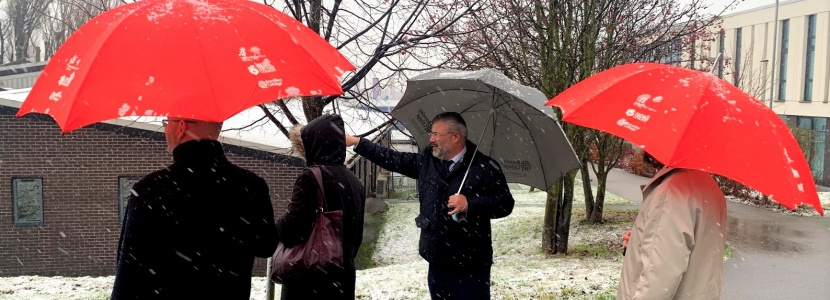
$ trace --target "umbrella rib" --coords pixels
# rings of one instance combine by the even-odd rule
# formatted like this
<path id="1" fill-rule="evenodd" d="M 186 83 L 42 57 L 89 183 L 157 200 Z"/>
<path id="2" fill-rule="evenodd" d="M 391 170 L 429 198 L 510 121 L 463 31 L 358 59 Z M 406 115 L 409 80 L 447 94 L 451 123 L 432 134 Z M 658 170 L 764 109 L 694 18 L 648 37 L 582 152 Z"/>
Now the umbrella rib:
<path id="1" fill-rule="evenodd" d="M 457 113 L 462 114 L 468 112 L 473 112 L 468 110 L 478 105 L 479 104 L 483 103 L 487 100 L 482 100 L 477 102 L 476 102 L 472 104 L 472 105 L 465 109 Z M 484 110 L 481 112 L 488 112 L 491 110 Z"/>
<path id="2" fill-rule="evenodd" d="M 673 166 L 678 158 L 676 156 L 678 152 L 678 149 L 689 132 L 690 127 L 692 127 L 693 121 L 696 117 L 701 114 L 694 113 L 688 120 L 686 126 L 683 131 L 678 140 L 677 144 L 674 148 L 671 155 L 669 161 L 664 163 L 664 165 L 670 165 L 671 163 Z M 697 99 L 703 99 L 702 98 L 706 95 L 708 89 L 708 85 L 706 85 L 701 88 L 700 97 Z M 699 109 L 701 104 L 700 100 L 695 104 L 695 110 Z M 707 170 L 706 172 L 712 172 Z"/>
<path id="3" fill-rule="evenodd" d="M 534 116 L 549 117 L 548 115 L 540 113 L 525 113 L 523 114 Z M 489 110 L 467 110 L 469 111 L 464 111 L 468 113 L 477 112 L 489 112 Z"/>
<path id="4" fill-rule="evenodd" d="M 492 107 L 491 111 L 498 112 L 498 113 L 503 115 L 503 116 L 507 117 L 502 111 L 498 110 L 498 108 L 503 106 L 503 105 L 507 104 L 507 101 L 500 105 L 496 105 L 496 98 L 500 96 L 500 93 L 496 92 L 500 89 L 493 87 L 493 97 L 491 107 Z M 520 123 L 516 122 L 509 118 L 505 118 L 518 126 L 523 126 L 523 124 L 518 124 Z M 497 124 L 495 117 L 494 119 L 494 129 L 495 127 L 496 122 Z M 486 101 L 487 100 L 483 100 L 480 102 L 476 103 L 476 105 L 482 102 Z M 523 128 L 524 129 L 528 129 L 525 124 Z M 468 112 L 466 110 L 461 113 L 466 112 Z"/>
<path id="5" fill-rule="evenodd" d="M 267 16 L 261 12 L 255 9 L 250 9 L 250 10 L 263 18 L 267 21 L 266 23 L 276 26 L 275 22 Z M 310 58 L 314 61 L 314 57 L 301 43 L 298 48 L 302 50 Z M 312 63 L 311 65 L 315 67 L 319 70 L 324 74 L 328 75 L 328 72 L 318 63 Z M 244 8 L 249 8 L 237 2 L 231 1 L 227 2 L 240 7 Z M 250 97 L 244 104 L 243 102 L 242 109 L 238 110 L 240 111 L 246 110 L 244 108 L 249 106 Z M 292 35 L 286 30 L 281 30 L 291 37 Z M 276 100 L 281 101 L 287 97 L 283 97 Z M 252 94 L 258 90 L 254 87 Z"/>
<path id="6" fill-rule="evenodd" d="M 70 107 L 67 111 L 64 117 L 64 126 L 70 124 L 69 116 L 72 115 L 71 112 L 74 111 L 76 106 L 81 101 L 73 101 Z M 152 5 L 152 3 L 148 1 L 147 4 L 136 9 L 130 14 L 125 14 L 124 17 L 119 20 L 117 26 L 124 22 L 126 18 L 134 14 L 139 10 L 146 8 Z M 107 36 L 107 38 L 102 41 L 96 52 L 100 51 L 110 40 L 109 38 L 112 34 L 118 27 L 116 26 L 111 26 L 112 29 Z M 87 81 L 82 79 L 79 87 L 76 91 L 75 98 L 80 98 L 78 97 L 81 93 L 82 89 Z M 97 55 L 92 58 L 92 61 L 87 68 L 87 70 L 91 69 L 96 60 L 99 56 Z M 78 118 L 78 114 L 74 114 L 71 122 Z M 84 79 L 89 75 L 89 70 L 84 75 Z"/>
<path id="7" fill-rule="evenodd" d="M 241 104 L 240 108 L 235 110 L 234 115 L 239 113 L 239 112 L 243 111 L 249 107 L 249 103 L 250 99 L 252 99 L 254 94 L 258 91 L 256 86 L 252 86 L 251 93 L 246 102 L 242 103 L 239 104 Z M 250 9 L 249 11 L 252 11 L 266 19 L 267 23 L 272 23 L 274 22 L 260 12 L 254 9 Z M 225 3 L 231 3 L 229 4 L 235 5 L 244 9 L 248 8 L 236 2 L 232 1 L 228 1 Z M 301 48 L 305 49 L 301 45 L 300 49 Z M 281 98 L 276 100 L 281 101 Z M 200 42 L 201 44 L 201 40 L 200 38 Z"/>
<path id="8" fill-rule="evenodd" d="M 522 124 L 518 124 L 517 122 L 510 119 L 506 116 L 504 117 L 517 125 L 524 126 L 523 129 L 526 130 L 532 141 L 533 139 L 533 134 L 531 134 L 530 129 L 522 118 L 517 111 L 513 108 L 513 112 Z M 539 145 L 534 140 L 533 147 L 536 151 L 536 156 L 539 160 L 539 166 L 542 166 L 542 153 L 539 152 Z M 544 168 L 542 168 L 542 181 L 547 185 L 548 180 L 547 175 Z M 504 101 L 503 105 L 507 104 L 508 101 Z M 501 110 L 496 110 L 500 113 L 502 113 Z M 549 187 L 545 187 L 546 191 Z"/>
<path id="9" fill-rule="evenodd" d="M 505 100 L 502 96 L 501 98 L 506 101 L 497 107 L 500 107 L 506 105 L 511 108 L 513 112 L 517 117 L 520 120 L 521 124 L 515 121 L 510 118 L 500 110 L 494 109 L 495 112 L 497 112 L 503 116 L 508 120 L 519 126 L 527 131 L 532 140 L 532 135 L 527 124 L 518 113 L 512 106 L 508 105 L 509 100 Z M 536 156 L 539 161 L 539 166 L 543 166 L 541 159 L 541 154 L 538 148 L 538 144 L 534 140 L 533 144 L 537 154 Z M 542 172 L 544 185 L 548 184 L 547 183 L 547 175 L 544 171 L 544 168 L 542 168 Z M 493 101 L 495 107 L 496 97 L 501 95 L 495 92 L 495 87 Z M 493 121 L 494 131 L 495 136 L 496 121 L 495 116 Z M 491 151 L 492 153 L 493 146 L 495 139 L 491 139 Z M 545 187 L 546 191 L 549 187 Z"/>
<path id="10" fill-rule="evenodd" d="M 515 109 L 511 106 L 509 104 L 512 100 L 511 98 L 505 99 L 504 97 L 500 97 L 504 102 L 498 105 L 496 105 L 495 96 L 494 97 L 494 102 L 493 106 L 495 111 L 502 113 L 498 108 L 507 105 L 514 114 L 521 120 L 521 116 L 519 116 Z M 517 122 L 516 122 L 509 118 L 505 118 L 517 125 L 523 126 L 523 129 L 529 130 L 530 129 L 526 126 L 528 125 L 522 121 L 522 125 Z M 496 88 L 494 88 L 494 94 L 496 94 Z M 507 93 L 511 96 L 515 97 L 514 95 Z M 506 114 L 505 117 L 507 117 Z"/>
<path id="11" fill-rule="evenodd" d="M 495 137 L 496 135 L 496 128 L 497 128 L 496 124 L 498 123 L 497 119 L 498 115 L 494 115 L 493 118 L 492 128 L 493 130 L 493 136 Z M 491 156 L 494 148 L 495 141 L 495 138 L 492 138 L 491 139 L 490 152 Z M 495 97 L 497 96 L 496 92 L 496 88 L 494 86 L 493 101 L 494 103 L 495 101 Z M 496 112 L 496 110 L 491 110 L 490 113 Z M 485 131 L 486 129 L 487 125 L 486 127 L 485 125 Z"/>
<path id="12" fill-rule="evenodd" d="M 494 111 L 506 117 L 506 119 L 516 125 L 521 127 L 523 129 L 529 129 L 526 124 L 517 122 L 509 118 L 507 118 L 507 115 L 503 112 L 499 110 L 496 110 Z M 518 118 L 521 119 L 521 117 Z M 517 115 L 518 117 L 518 114 Z"/>
<path id="13" fill-rule="evenodd" d="M 194 33 L 197 37 L 199 48 L 203 51 L 200 51 L 201 57 L 204 63 L 205 68 L 206 72 L 208 85 L 213 96 L 213 105 L 216 113 L 216 117 L 220 116 L 220 111 L 214 87 L 211 78 L 209 70 L 207 67 L 208 65 L 207 60 L 204 53 L 205 49 L 201 38 L 199 38 L 199 32 L 197 29 L 196 22 L 193 22 L 194 26 L 193 27 Z M 196 19 L 192 12 L 191 11 L 191 16 Z M 221 122 L 225 120 L 215 120 Z"/>
<path id="14" fill-rule="evenodd" d="M 541 154 L 538 147 L 539 147 L 538 142 L 537 144 L 534 140 L 533 142 L 534 148 L 535 149 L 537 153 L 536 157 L 537 157 L 539 162 L 539 166 L 543 166 L 543 163 L 541 159 Z M 524 129 L 528 131 L 529 136 L 532 137 L 532 135 L 529 129 L 529 128 L 523 119 L 518 114 L 514 109 L 513 111 L 525 127 Z M 543 167 L 542 169 L 542 173 L 544 185 L 547 185 L 547 175 Z M 545 187 L 545 190 L 549 189 L 551 187 Z"/>
<path id="15" fill-rule="evenodd" d="M 483 103 L 488 100 L 483 100 L 476 102 L 471 105 L 465 109 L 460 111 L 459 114 L 463 114 L 463 113 L 467 112 L 474 107 L 475 107 L 479 104 Z M 474 90 L 475 92 L 480 94 L 485 92 L 476 90 Z M 495 96 L 495 89 L 494 87 L 494 92 L 487 92 L 488 93 L 493 93 Z M 488 112 L 491 110 L 487 110 Z M 490 106 L 493 107 L 493 105 Z"/>

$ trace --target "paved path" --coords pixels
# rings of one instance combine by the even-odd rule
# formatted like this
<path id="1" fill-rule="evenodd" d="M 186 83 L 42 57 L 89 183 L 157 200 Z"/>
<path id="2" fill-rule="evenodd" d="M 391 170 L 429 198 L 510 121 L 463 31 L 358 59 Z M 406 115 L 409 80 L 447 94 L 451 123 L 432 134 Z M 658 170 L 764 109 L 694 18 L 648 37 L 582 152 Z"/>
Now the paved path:
<path id="1" fill-rule="evenodd" d="M 619 169 L 612 169 L 609 173 L 606 189 L 610 192 L 630 201 L 638 205 L 642 203 L 642 192 L 639 187 L 648 183 L 651 179 L 629 173 Z M 589 174 L 592 180 L 592 184 L 596 187 L 596 177 L 593 171 L 589 169 Z M 577 178 L 581 179 L 582 178 L 578 171 Z"/>
<path id="2" fill-rule="evenodd" d="M 830 217 L 797 217 L 740 204 L 728 202 L 728 228 L 727 241 L 732 246 L 734 253 L 733 259 L 724 264 L 724 283 L 721 299 L 745 299 L 762 300 L 797 299 L 801 300 L 830 299 Z M 648 183 L 649 179 L 615 169 L 609 173 L 607 190 L 639 205 L 643 202 L 640 186 Z M 618 209 L 637 209 L 637 206 L 608 207 Z M 830 190 L 821 186 L 819 190 Z M 390 203 L 401 200 L 389 200 Z M 591 171 L 592 179 L 596 181 Z"/>
<path id="3" fill-rule="evenodd" d="M 732 260 L 725 263 L 724 282 L 722 299 L 830 299 L 830 217 L 797 217 L 730 202 L 728 206 L 728 215 L 729 219 L 727 241 L 734 246 L 735 254 Z"/>

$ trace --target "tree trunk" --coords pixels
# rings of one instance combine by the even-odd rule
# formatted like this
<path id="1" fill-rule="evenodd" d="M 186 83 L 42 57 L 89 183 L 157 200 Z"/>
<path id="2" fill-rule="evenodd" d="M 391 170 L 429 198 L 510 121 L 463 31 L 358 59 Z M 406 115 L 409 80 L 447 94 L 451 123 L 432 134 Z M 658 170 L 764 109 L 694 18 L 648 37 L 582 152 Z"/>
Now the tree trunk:
<path id="1" fill-rule="evenodd" d="M 561 196 L 563 188 L 563 179 L 561 179 L 556 181 L 553 186 L 548 189 L 543 225 L 543 235 L 542 248 L 544 253 L 553 254 L 556 252 L 554 251 L 556 242 L 555 236 L 556 226 L 556 218 L 559 206 L 557 205 Z"/>
<path id="2" fill-rule="evenodd" d="M 325 104 L 322 97 L 303 97 L 303 108 L 307 123 L 315 119 L 322 115 Z"/>
<path id="3" fill-rule="evenodd" d="M 574 191 L 575 170 L 562 177 L 552 188 L 548 189 L 548 194 L 543 229 L 543 251 L 548 254 L 556 254 L 558 253 L 567 254 L 569 231 Z"/>
<path id="4" fill-rule="evenodd" d="M 4 62 L 5 56 L 5 41 L 6 37 L 5 34 L 2 34 L 3 30 L 2 26 L 2 22 L 0 22 L 0 64 L 1 66 Z"/>
<path id="5" fill-rule="evenodd" d="M 602 223 L 602 217 L 604 206 L 605 191 L 608 173 L 609 173 L 612 166 L 607 166 L 606 161 L 609 157 L 607 149 L 608 144 L 603 138 L 603 143 L 598 143 L 598 159 L 594 169 L 597 179 L 597 183 L 598 187 L 597 192 L 597 196 L 590 215 L 586 215 L 586 219 L 592 224 L 598 224 Z"/>
<path id="6" fill-rule="evenodd" d="M 310 6 L 309 10 L 311 15 L 308 22 L 309 28 L 319 35 L 321 35 L 321 30 L 320 32 L 321 27 L 322 5 L 321 0 L 310 0 Z"/>
<path id="7" fill-rule="evenodd" d="M 559 203 L 559 207 L 557 217 L 556 231 L 555 235 L 557 239 L 554 249 L 555 253 L 568 254 L 568 245 L 571 216 L 573 202 L 575 177 L 575 170 L 565 176 L 564 177 L 564 187 L 565 187 L 562 199 Z"/>
<path id="8" fill-rule="evenodd" d="M 590 181 L 590 177 L 588 165 L 588 159 L 585 155 L 581 159 L 580 171 L 583 184 L 582 186 L 584 193 L 585 200 L 584 198 L 586 213 L 586 220 L 588 220 L 593 210 L 594 206 L 594 199 L 592 191 L 592 186 Z"/>
<path id="9" fill-rule="evenodd" d="M 588 221 L 593 224 L 599 224 L 603 222 L 604 201 L 606 189 L 608 172 L 600 172 L 600 174 L 597 174 L 598 187 L 597 192 L 597 197 L 593 207 L 592 214 L 588 216 Z"/>

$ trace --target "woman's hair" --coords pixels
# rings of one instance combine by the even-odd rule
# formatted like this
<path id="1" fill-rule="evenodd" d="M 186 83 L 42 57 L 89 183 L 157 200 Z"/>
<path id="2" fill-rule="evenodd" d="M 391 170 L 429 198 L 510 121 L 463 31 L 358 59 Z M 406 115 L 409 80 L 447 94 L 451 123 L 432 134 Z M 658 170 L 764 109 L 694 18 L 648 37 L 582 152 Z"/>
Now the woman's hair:
<path id="1" fill-rule="evenodd" d="M 292 127 L 289 133 L 289 137 L 292 144 L 293 150 L 300 154 L 301 158 L 305 159 L 305 154 L 303 142 L 301 135 L 301 132 L 304 126 L 299 124 Z"/>

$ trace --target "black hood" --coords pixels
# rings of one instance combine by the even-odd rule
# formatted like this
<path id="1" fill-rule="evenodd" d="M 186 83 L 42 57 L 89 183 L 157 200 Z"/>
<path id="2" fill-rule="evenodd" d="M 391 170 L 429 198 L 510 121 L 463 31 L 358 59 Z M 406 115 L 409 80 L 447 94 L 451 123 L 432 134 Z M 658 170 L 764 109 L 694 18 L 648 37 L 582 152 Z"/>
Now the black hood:
<path id="1" fill-rule="evenodd" d="M 344 123 L 342 119 L 339 115 L 323 115 L 304 126 L 301 133 L 306 159 L 307 166 L 322 165 L 342 165 L 345 163 L 346 151 Z"/>

